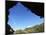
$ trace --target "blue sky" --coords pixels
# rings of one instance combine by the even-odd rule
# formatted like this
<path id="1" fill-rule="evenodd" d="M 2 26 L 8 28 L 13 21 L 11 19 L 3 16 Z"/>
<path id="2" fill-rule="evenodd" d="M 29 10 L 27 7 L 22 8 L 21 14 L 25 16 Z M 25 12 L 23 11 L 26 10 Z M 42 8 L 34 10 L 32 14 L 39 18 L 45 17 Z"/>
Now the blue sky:
<path id="1" fill-rule="evenodd" d="M 8 17 L 9 17 L 9 19 L 8 23 L 14 30 L 19 29 L 24 29 L 24 28 L 33 26 L 39 24 L 43 22 L 43 18 L 40 18 L 40 16 L 38 16 L 31 12 L 32 11 L 22 5 L 21 3 L 17 3 L 15 7 L 15 5 L 11 8 L 9 10 L 10 13 Z"/>

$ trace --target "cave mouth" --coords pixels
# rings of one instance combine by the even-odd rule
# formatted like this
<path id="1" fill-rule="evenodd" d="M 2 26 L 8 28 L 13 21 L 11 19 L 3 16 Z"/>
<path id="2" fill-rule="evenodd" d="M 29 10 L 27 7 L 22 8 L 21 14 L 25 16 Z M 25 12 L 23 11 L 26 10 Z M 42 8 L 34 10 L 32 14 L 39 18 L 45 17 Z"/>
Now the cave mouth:
<path id="1" fill-rule="evenodd" d="M 23 6 L 27 7 L 29 10 L 32 9 L 33 14 L 34 12 L 35 11 L 35 14 L 37 14 L 39 16 L 43 17 L 43 14 L 41 15 L 41 13 L 39 9 L 39 12 L 37 13 L 36 10 L 33 10 L 31 7 L 27 5 L 28 3 L 21 2 L 21 3 Z M 13 3 L 9 2 L 11 4 L 9 8 L 7 7 L 7 10 L 8 10 L 11 8 L 15 5 L 16 6 L 18 2 L 13 2 Z M 31 3 L 33 3 L 32 1 Z M 38 5 L 36 4 L 36 5 Z M 8 4 L 7 4 L 8 5 Z M 42 4 L 41 4 L 42 5 Z M 35 6 L 34 6 L 35 7 Z M 37 7 L 37 6 L 36 6 Z M 28 7 L 29 7 L 29 8 Z M 38 9 L 37 9 L 38 10 Z M 43 9 L 44 10 L 44 9 Z M 9 13 L 10 13 L 10 12 Z M 8 15 L 8 14 L 7 15 Z"/>

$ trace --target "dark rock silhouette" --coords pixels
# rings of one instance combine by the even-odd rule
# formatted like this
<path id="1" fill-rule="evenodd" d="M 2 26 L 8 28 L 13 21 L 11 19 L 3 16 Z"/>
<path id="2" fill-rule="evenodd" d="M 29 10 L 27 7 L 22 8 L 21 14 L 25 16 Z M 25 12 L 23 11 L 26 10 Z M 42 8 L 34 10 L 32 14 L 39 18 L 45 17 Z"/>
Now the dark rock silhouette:
<path id="1" fill-rule="evenodd" d="M 8 22 L 8 16 L 10 12 L 7 10 L 12 7 L 13 6 L 8 4 L 12 2 L 6 2 L 6 35 L 11 34 L 15 33 L 14 32 L 14 31 L 11 27 L 7 22 Z M 9 7 L 10 5 L 11 7 Z M 11 30 L 13 31 L 10 31 Z"/>
<path id="2" fill-rule="evenodd" d="M 29 9 L 33 11 L 31 12 L 35 14 L 38 16 L 44 17 L 44 3 L 36 2 L 20 2 L 22 4 Z M 11 8 L 19 2 L 19 0 L 18 2 L 16 1 L 10 1 L 12 2 L 8 1 L 7 2 L 7 9 Z"/>
<path id="3" fill-rule="evenodd" d="M 13 34 L 14 31 L 9 24 L 6 24 L 6 28 L 7 26 L 6 30 L 7 34 Z"/>
<path id="4" fill-rule="evenodd" d="M 32 13 L 36 14 L 37 16 L 44 17 L 44 3 L 32 2 L 34 3 L 30 2 L 21 2 L 23 5 L 32 11 Z"/>

